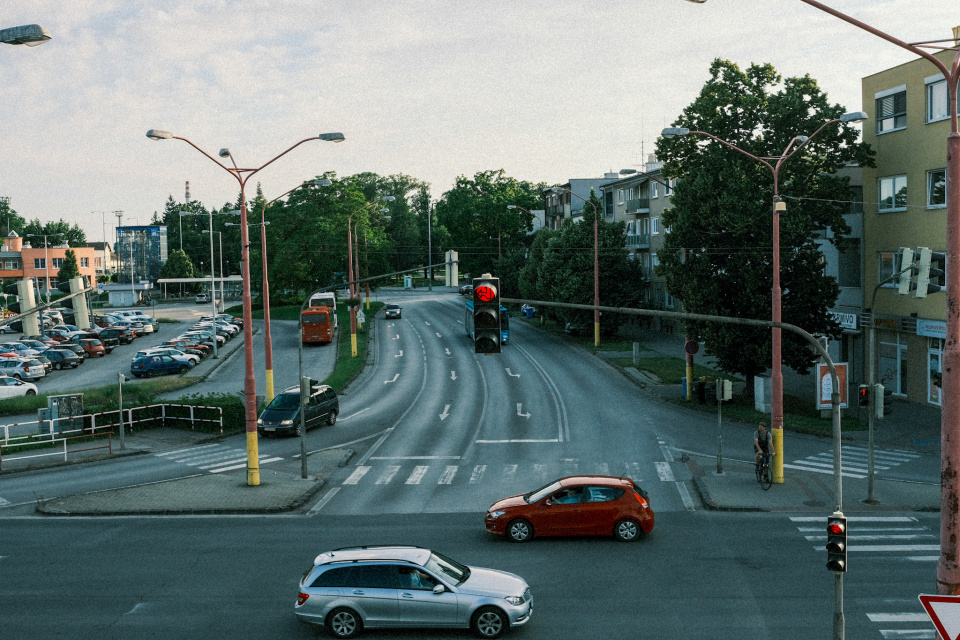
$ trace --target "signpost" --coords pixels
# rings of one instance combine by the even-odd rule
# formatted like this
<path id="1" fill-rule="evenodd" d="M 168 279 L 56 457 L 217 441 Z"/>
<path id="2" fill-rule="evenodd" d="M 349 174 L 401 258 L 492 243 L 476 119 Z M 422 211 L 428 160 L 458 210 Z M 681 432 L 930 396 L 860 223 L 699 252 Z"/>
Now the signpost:
<path id="1" fill-rule="evenodd" d="M 960 596 L 921 595 L 918 598 L 929 616 L 942 640 L 958 640 L 960 636 Z"/>

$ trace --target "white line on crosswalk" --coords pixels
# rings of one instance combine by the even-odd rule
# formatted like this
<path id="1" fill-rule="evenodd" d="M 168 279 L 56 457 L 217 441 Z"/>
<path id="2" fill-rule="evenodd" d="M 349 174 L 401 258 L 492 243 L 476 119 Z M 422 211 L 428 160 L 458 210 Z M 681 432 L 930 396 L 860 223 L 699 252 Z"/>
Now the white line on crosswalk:
<path id="1" fill-rule="evenodd" d="M 210 470 L 211 473 L 221 473 L 227 471 L 247 468 L 246 460 L 244 459 L 242 463 L 237 464 L 230 466 L 213 469 Z M 272 462 L 278 461 L 284 459 L 279 457 L 275 457 L 273 458 L 268 458 L 259 460 L 259 464 L 262 465 Z"/>
<path id="2" fill-rule="evenodd" d="M 452 484 L 453 479 L 457 471 L 458 467 L 454 465 L 448 465 L 445 469 L 440 478 L 437 484 Z"/>
<path id="3" fill-rule="evenodd" d="M 188 452 L 192 452 L 213 447 L 223 447 L 219 444 L 211 444 L 209 445 L 203 445 L 186 449 L 182 449 L 178 450 L 159 453 L 155 454 L 158 457 L 172 456 L 183 453 Z"/>
<path id="4" fill-rule="evenodd" d="M 481 480 L 483 476 L 486 469 L 486 465 L 478 465 L 474 467 L 469 483 L 474 484 Z"/>
<path id="5" fill-rule="evenodd" d="M 929 622 L 930 620 L 926 613 L 902 612 L 904 613 L 866 613 L 867 616 L 870 621 L 879 623 L 886 622 Z"/>
<path id="6" fill-rule="evenodd" d="M 931 629 L 929 630 L 880 630 L 882 637 L 886 640 L 935 640 L 936 636 L 935 630 Z"/>
<path id="7" fill-rule="evenodd" d="M 369 472 L 372 467 L 368 466 L 358 466 L 351 474 L 343 483 L 345 485 L 355 485 Z"/>
<path id="8" fill-rule="evenodd" d="M 658 461 L 654 463 L 660 480 L 666 482 L 675 482 L 675 478 L 669 462 Z"/>
<path id="9" fill-rule="evenodd" d="M 388 466 L 381 475 L 376 481 L 376 484 L 389 484 L 400 469 L 400 466 Z"/>
<path id="10" fill-rule="evenodd" d="M 414 469 L 410 476 L 406 480 L 405 484 L 419 484 L 421 480 L 428 470 L 429 466 L 418 465 Z"/>

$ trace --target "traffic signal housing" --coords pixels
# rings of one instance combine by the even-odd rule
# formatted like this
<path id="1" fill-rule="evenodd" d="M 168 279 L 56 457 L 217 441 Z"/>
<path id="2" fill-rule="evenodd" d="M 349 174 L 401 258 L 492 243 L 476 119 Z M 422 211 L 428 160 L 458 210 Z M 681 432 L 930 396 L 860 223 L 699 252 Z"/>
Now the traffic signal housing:
<path id="1" fill-rule="evenodd" d="M 869 385 L 863 384 L 859 386 L 858 393 L 858 407 L 863 408 L 870 408 L 870 389 Z"/>
<path id="2" fill-rule="evenodd" d="M 501 353 L 501 332 L 499 279 L 484 273 L 483 277 L 473 278 L 473 316 L 475 353 L 488 354 Z"/>
<path id="3" fill-rule="evenodd" d="M 827 530 L 827 539 L 826 548 L 828 553 L 827 568 L 833 572 L 842 573 L 847 571 L 847 518 L 838 512 L 828 517 Z"/>

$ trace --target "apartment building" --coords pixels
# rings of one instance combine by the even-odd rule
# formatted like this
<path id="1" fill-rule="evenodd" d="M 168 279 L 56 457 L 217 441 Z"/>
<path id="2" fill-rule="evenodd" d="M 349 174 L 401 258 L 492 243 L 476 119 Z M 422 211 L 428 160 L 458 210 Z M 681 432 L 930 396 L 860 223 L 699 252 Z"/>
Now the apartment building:
<path id="1" fill-rule="evenodd" d="M 88 285 L 96 282 L 96 272 L 94 266 L 94 250 L 88 247 L 73 247 L 63 244 L 47 247 L 34 247 L 12 230 L 4 240 L 2 250 L 0 250 L 0 278 L 9 280 L 27 278 L 36 278 L 38 290 L 43 294 L 48 290 L 56 290 L 58 283 L 58 272 L 62 267 L 67 249 L 75 253 L 80 272 Z"/>
<path id="2" fill-rule="evenodd" d="M 559 185 L 564 191 L 560 193 L 544 192 L 545 227 L 556 230 L 569 221 L 578 222 L 582 221 L 585 202 L 589 201 L 592 190 L 599 196 L 601 187 L 616 180 L 620 177 L 617 173 L 605 173 L 602 178 L 577 179 L 570 179 L 567 183 Z"/>
<path id="3" fill-rule="evenodd" d="M 865 330 L 871 321 L 877 332 L 877 378 L 893 395 L 910 401 L 941 405 L 941 360 L 946 328 L 946 294 L 936 293 L 920 298 L 897 294 L 897 283 L 891 278 L 901 270 L 899 248 L 926 247 L 937 253 L 946 249 L 946 147 L 950 126 L 946 82 L 933 64 L 920 58 L 862 79 L 863 109 L 870 118 L 864 126 L 863 139 L 876 150 L 876 167 L 863 169 L 864 212 L 863 217 Z M 949 69 L 956 52 L 944 51 L 936 55 Z M 946 270 L 945 258 L 938 257 L 934 266 Z M 943 278 L 933 277 L 931 283 L 945 285 Z M 869 310 L 876 289 L 875 308 Z"/>

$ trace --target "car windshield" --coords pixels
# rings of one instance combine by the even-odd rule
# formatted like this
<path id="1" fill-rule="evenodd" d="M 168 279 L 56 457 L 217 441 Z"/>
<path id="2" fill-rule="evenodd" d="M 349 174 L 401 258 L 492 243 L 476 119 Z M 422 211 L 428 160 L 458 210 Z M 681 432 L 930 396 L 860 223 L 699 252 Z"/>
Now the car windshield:
<path id="1" fill-rule="evenodd" d="M 267 409 L 274 410 L 289 410 L 298 409 L 300 401 L 299 394 L 280 394 L 274 398 L 272 402 L 268 405 Z"/>
<path id="2" fill-rule="evenodd" d="M 424 566 L 435 573 L 442 575 L 454 582 L 457 587 L 470 577 L 470 568 L 455 561 L 437 552 L 433 552 L 427 561 Z"/>
<path id="3" fill-rule="evenodd" d="M 554 481 L 537 490 L 524 495 L 524 498 L 527 503 L 533 503 L 537 502 L 546 496 L 560 489 L 562 486 L 559 481 Z"/>

